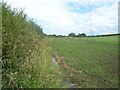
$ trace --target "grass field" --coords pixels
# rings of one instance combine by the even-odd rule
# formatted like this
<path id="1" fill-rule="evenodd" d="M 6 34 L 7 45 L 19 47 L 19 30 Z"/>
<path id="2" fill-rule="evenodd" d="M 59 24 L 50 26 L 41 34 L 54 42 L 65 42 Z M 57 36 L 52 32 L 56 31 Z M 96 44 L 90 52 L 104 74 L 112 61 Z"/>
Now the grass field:
<path id="1" fill-rule="evenodd" d="M 77 38 L 73 37 L 55 38 L 50 38 L 50 39 L 52 42 L 53 53 L 57 53 L 63 57 L 64 62 L 70 66 L 72 68 L 77 71 L 81 71 L 82 72 L 78 75 L 73 77 L 77 78 L 77 80 L 81 82 L 80 85 L 83 88 L 90 88 L 95 87 L 93 88 L 112 87 L 118 87 L 118 36 L 109 36 L 105 37 L 91 37 Z M 74 83 L 76 83 L 75 81 Z"/>
<path id="2" fill-rule="evenodd" d="M 88 87 L 92 88 L 93 87 L 117 87 L 118 85 L 118 50 L 118 37 L 116 36 L 102 37 L 86 37 L 82 38 L 70 37 L 58 37 L 50 37 L 45 35 L 41 26 L 37 25 L 37 23 L 32 19 L 28 18 L 27 14 L 26 13 L 25 14 L 23 9 L 18 10 L 15 8 L 11 9 L 11 5 L 7 5 L 7 3 L 2 2 L 0 5 L 2 8 L 0 6 L 0 11 L 2 11 L 2 23 L 0 27 L 0 31 L 3 33 L 0 33 L 2 40 L 0 40 L 1 45 L 0 46 L 0 62 L 2 67 L 0 71 L 1 72 L 2 70 L 2 82 L 0 82 L 0 87 L 1 89 L 1 84 L 3 89 L 11 88 L 12 89 L 17 88 L 15 89 L 24 88 L 64 88 L 79 87 L 79 86 L 83 88 Z M 57 61 L 60 62 L 62 61 L 61 67 L 60 68 L 60 64 L 56 67 Z M 55 56 L 58 57 L 59 60 L 56 60 Z M 80 71 L 79 73 L 73 72 L 75 71 Z M 63 58 L 63 60 L 60 59 Z M 65 63 L 63 63 L 64 60 Z M 0 19 L 1 21 L 1 16 Z"/>

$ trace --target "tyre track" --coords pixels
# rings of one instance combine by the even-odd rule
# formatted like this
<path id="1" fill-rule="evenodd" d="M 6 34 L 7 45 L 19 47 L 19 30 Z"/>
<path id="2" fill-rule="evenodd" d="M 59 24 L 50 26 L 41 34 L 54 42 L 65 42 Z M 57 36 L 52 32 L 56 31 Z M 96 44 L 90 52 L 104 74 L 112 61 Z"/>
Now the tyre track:
<path id="1" fill-rule="evenodd" d="M 77 71 L 69 67 L 58 54 L 54 53 L 56 54 L 53 54 L 53 57 L 58 65 L 59 66 L 62 68 L 67 72 L 71 82 L 71 85 L 75 84 L 73 85 L 75 86 L 69 86 L 73 88 L 80 87 L 81 82 L 79 82 L 81 81 L 77 79 L 77 75 L 80 75 L 81 71 Z"/>

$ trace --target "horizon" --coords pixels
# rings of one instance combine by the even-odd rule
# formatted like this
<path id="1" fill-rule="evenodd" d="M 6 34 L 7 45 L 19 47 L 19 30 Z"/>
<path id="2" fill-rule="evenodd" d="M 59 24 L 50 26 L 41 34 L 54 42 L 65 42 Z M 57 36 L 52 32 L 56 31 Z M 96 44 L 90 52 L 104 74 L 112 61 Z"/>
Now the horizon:
<path id="1" fill-rule="evenodd" d="M 61 0 L 51 0 L 49 3 L 49 0 L 33 0 L 35 1 L 29 0 L 29 2 L 24 0 L 3 0 L 9 4 L 11 4 L 11 7 L 14 8 L 20 9 L 21 8 L 25 8 L 25 13 L 27 13 L 28 17 L 31 18 L 35 19 L 36 23 L 42 27 L 45 34 L 50 34 L 63 35 L 67 35 L 72 32 L 76 34 L 81 33 L 85 33 L 87 36 L 92 35 L 97 35 L 114 34 L 119 33 L 118 28 L 118 0 L 97 0 L 99 1 L 91 0 L 90 1 L 84 0 L 65 0 L 67 1 Z"/>
<path id="2" fill-rule="evenodd" d="M 88 36 L 100 36 L 98 35 L 102 36 L 107 35 L 105 36 L 114 35 L 120 35 L 119 31 L 118 33 L 106 34 L 102 34 L 90 35 L 85 35 Z M 60 36 L 58 35 L 63 36 L 68 36 L 70 33 L 66 35 L 56 34 L 52 33 L 54 34 L 47 34 L 43 32 L 45 34 L 49 36 L 49 35 L 53 35 Z M 74 34 L 76 35 L 81 34 L 83 33 L 77 33 L 79 34 Z M 73 33 L 72 31 L 71 33 Z"/>

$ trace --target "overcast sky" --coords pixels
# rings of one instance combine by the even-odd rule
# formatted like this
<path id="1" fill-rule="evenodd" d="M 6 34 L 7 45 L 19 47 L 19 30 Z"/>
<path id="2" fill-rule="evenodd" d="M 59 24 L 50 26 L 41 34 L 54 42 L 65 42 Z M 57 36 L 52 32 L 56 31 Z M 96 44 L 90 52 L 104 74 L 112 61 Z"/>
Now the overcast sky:
<path id="1" fill-rule="evenodd" d="M 44 33 L 49 34 L 54 34 L 67 35 L 72 32 L 76 34 L 81 33 L 86 33 L 87 35 L 94 34 L 92 35 L 101 34 L 105 34 L 118 33 L 118 0 L 3 0 L 8 2 L 9 5 L 10 3 L 12 7 L 21 8 L 25 8 L 25 12 L 27 13 L 30 18 L 34 18 L 37 22 L 37 23 L 43 27 L 43 29 Z"/>

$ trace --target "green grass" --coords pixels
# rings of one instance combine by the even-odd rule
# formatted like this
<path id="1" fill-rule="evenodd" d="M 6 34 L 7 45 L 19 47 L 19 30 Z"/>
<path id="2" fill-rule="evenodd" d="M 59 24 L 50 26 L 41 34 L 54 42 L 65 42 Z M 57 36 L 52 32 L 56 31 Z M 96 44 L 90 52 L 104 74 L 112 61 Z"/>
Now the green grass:
<path id="1" fill-rule="evenodd" d="M 0 3 L 1 6 L 2 4 L 2 9 L 0 6 L 0 10 L 2 10 L 2 34 L 0 34 L 1 37 L 2 35 L 2 42 L 1 40 L 2 46 L 0 47 L 0 51 L 2 48 L 2 88 L 54 88 L 69 87 L 69 85 L 63 83 L 64 78 L 68 77 L 66 71 L 65 71 L 60 68 L 53 65 L 52 60 L 52 53 L 58 53 L 62 56 L 64 57 L 64 61 L 72 68 L 78 71 L 82 71 L 80 75 L 69 77 L 72 79 L 71 80 L 76 78 L 81 82 L 80 86 L 83 87 L 117 87 L 118 81 L 117 83 L 118 77 L 117 71 L 118 65 L 117 66 L 118 60 L 118 44 L 118 40 L 117 36 L 109 37 L 104 37 L 72 38 L 69 37 L 65 38 L 46 38 L 43 33 L 42 28 L 35 23 L 32 19 L 28 19 L 26 14 L 25 14 L 23 10 L 11 9 L 10 5 L 6 5 L 8 4 L 3 2 L 4 3 Z"/>
<path id="2" fill-rule="evenodd" d="M 76 38 L 69 37 L 59 38 L 51 38 L 53 50 L 53 52 L 59 53 L 63 58 L 64 56 L 64 61 L 72 68 L 78 71 L 83 71 L 78 76 L 74 76 L 81 82 L 81 87 L 118 87 L 118 36 L 109 36 L 107 37 L 94 37 Z"/>

